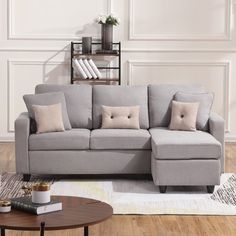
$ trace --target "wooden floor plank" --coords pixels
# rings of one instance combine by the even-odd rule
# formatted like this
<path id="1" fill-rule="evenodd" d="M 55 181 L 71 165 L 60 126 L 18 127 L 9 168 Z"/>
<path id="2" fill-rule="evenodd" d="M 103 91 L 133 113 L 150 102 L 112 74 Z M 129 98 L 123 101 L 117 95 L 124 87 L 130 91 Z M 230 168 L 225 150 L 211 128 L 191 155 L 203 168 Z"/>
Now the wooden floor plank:
<path id="1" fill-rule="evenodd" d="M 90 227 L 90 236 L 212 236 L 236 236 L 236 216 L 188 216 L 166 215 L 149 216 L 131 215 L 117 215 L 106 221 L 106 222 Z M 15 166 L 14 143 L 0 143 L 0 171 L 15 172 Z M 225 149 L 226 157 L 226 172 L 236 173 L 236 144 L 232 143 L 227 144 Z M 55 236 L 82 236 L 83 234 L 82 228 L 75 230 L 70 230 L 46 232 L 46 235 Z M 39 232 L 7 231 L 7 236 L 38 236 Z"/>

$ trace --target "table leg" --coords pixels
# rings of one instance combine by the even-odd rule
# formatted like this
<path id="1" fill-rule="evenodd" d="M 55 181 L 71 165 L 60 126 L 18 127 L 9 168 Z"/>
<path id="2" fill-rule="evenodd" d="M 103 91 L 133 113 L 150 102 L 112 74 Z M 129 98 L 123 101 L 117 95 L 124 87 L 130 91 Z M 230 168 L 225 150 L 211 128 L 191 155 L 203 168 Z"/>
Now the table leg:
<path id="1" fill-rule="evenodd" d="M 5 229 L 3 228 L 1 228 L 1 232 L 0 236 L 5 236 Z"/>
<path id="2" fill-rule="evenodd" d="M 84 229 L 84 236 L 89 236 L 88 226 L 85 226 Z"/>

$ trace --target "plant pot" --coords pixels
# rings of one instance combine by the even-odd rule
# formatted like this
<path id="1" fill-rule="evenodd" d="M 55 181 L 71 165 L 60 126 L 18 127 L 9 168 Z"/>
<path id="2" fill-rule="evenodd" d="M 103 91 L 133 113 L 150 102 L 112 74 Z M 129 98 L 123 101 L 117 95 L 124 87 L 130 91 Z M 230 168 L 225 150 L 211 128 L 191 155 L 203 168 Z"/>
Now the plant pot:
<path id="1" fill-rule="evenodd" d="M 112 50 L 113 48 L 113 25 L 109 24 L 101 24 L 101 30 L 102 38 L 101 36 L 102 42 L 102 50 Z"/>

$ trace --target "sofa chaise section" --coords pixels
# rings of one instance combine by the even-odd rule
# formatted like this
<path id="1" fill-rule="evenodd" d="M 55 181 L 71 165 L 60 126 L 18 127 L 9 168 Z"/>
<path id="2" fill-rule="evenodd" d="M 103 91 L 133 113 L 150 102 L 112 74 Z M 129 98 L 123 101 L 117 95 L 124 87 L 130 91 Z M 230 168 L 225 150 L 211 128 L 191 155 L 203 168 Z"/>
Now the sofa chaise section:
<path id="1" fill-rule="evenodd" d="M 195 185 L 204 185 L 208 186 L 217 185 L 220 183 L 220 177 L 221 167 L 220 163 L 221 151 L 221 144 L 211 134 L 201 131 L 192 132 L 180 131 L 171 131 L 166 128 L 154 128 L 150 130 L 152 138 L 152 168 L 153 180 L 156 185 L 161 186 L 188 185 L 186 186 Z"/>
<path id="2" fill-rule="evenodd" d="M 215 114 L 210 115 L 208 123 L 209 128 L 208 132 L 200 131 L 193 132 L 191 131 L 177 131 L 169 130 L 168 126 L 171 119 L 171 104 L 175 94 L 179 91 L 191 93 L 200 93 L 204 91 L 200 86 L 185 85 L 149 85 L 149 102 L 150 124 L 150 131 L 152 139 L 152 158 L 151 169 L 154 182 L 159 187 L 161 192 L 166 192 L 167 186 L 178 185 L 203 185 L 207 186 L 208 193 L 214 191 L 214 185 L 218 185 L 220 182 L 220 176 L 224 169 L 224 121 L 222 118 Z"/>

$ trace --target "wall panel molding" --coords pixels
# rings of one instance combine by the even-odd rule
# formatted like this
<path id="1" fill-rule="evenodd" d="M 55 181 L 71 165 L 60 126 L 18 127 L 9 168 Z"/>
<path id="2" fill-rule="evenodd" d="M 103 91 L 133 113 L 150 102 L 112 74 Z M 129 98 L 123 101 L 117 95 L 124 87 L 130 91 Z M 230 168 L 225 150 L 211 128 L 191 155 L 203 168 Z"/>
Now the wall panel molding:
<path id="1" fill-rule="evenodd" d="M 16 0 L 8 0 L 8 39 L 21 40 L 71 40 L 80 40 L 82 39 L 82 35 L 79 36 L 74 34 L 63 34 L 59 35 L 55 34 L 47 34 L 49 35 L 43 34 L 18 34 L 15 32 L 14 17 L 14 1 Z M 112 9 L 112 1 L 114 0 L 106 0 L 106 9 L 104 9 L 104 12 L 107 14 L 111 13 Z M 92 35 L 93 37 L 93 39 L 98 40 L 100 37 L 100 35 Z"/>
<path id="2" fill-rule="evenodd" d="M 29 65 L 27 66 L 34 65 L 42 66 L 49 65 L 69 65 L 69 62 L 65 61 L 51 61 L 35 60 L 15 59 L 8 59 L 7 63 L 8 67 L 8 88 L 7 95 L 8 93 L 7 113 L 7 131 L 10 133 L 14 132 L 15 109 L 15 104 L 14 106 L 15 100 L 15 96 L 14 94 L 15 86 L 14 82 L 16 78 L 15 79 L 14 72 L 14 66 L 21 65 Z M 45 82 L 45 78 L 42 78 L 41 84 Z"/>
<path id="3" fill-rule="evenodd" d="M 134 85 L 134 80 L 133 73 L 135 69 L 135 67 L 153 67 L 174 66 L 181 66 L 190 67 L 195 66 L 200 67 L 198 66 L 209 67 L 223 67 L 224 69 L 224 86 L 223 90 L 224 98 L 224 109 L 223 114 L 225 121 L 226 125 L 226 132 L 230 132 L 230 76 L 231 62 L 229 61 L 205 61 L 207 62 L 197 61 L 156 61 L 142 60 L 144 61 L 136 60 L 129 60 L 128 63 L 128 85 Z"/>
<path id="4" fill-rule="evenodd" d="M 134 10 L 135 0 L 129 0 L 129 39 L 132 40 L 141 40 L 145 41 L 148 40 L 158 41 L 162 40 L 177 41 L 222 41 L 231 40 L 231 35 L 232 13 L 232 0 L 225 0 L 226 7 L 225 8 L 225 17 L 224 22 L 225 20 L 224 29 L 224 34 L 214 35 L 213 33 L 212 35 L 208 34 L 195 35 L 189 34 L 139 34 L 135 33 L 134 13 L 135 9 Z"/>
<path id="5" fill-rule="evenodd" d="M 236 48 L 227 49 L 211 48 L 201 48 L 197 49 L 189 48 L 188 49 L 184 48 L 165 48 L 167 49 L 161 48 L 127 48 L 123 47 L 121 51 L 121 52 L 126 53 L 177 53 L 236 53 Z M 67 46 L 63 48 L 59 47 L 58 48 L 50 47 L 39 48 L 35 47 L 34 48 L 22 47 L 0 47 L 0 52 L 70 52 L 70 48 L 66 48 L 70 45 L 68 44 Z"/>

